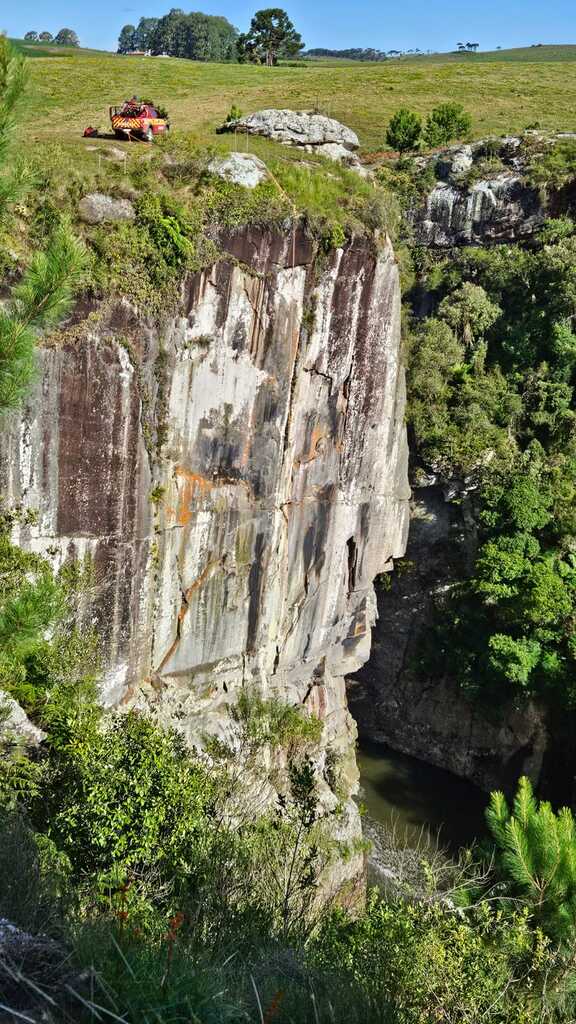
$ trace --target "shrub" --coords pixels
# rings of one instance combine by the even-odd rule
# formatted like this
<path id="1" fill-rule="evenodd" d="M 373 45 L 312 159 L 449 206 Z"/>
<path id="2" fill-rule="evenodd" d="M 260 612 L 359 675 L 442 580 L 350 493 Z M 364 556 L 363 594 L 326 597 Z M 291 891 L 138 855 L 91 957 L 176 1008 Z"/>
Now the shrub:
<path id="1" fill-rule="evenodd" d="M 406 108 L 400 108 L 393 116 L 390 121 L 386 133 L 386 142 L 393 150 L 397 151 L 400 155 L 418 148 L 422 132 L 422 123 L 418 115 Z"/>
<path id="2" fill-rule="evenodd" d="M 423 134 L 426 144 L 430 147 L 437 147 L 445 145 L 454 140 L 464 138 L 470 133 L 472 125 L 472 118 L 459 103 L 448 102 L 433 109 L 427 119 Z"/>
<path id="3" fill-rule="evenodd" d="M 448 1022 L 485 1019 L 493 1024 L 536 1024 L 541 1020 L 538 1000 L 532 998 L 532 990 L 546 955 L 546 941 L 541 934 L 532 931 L 526 915 L 519 913 L 505 918 L 485 902 L 476 911 L 460 914 L 439 903 L 428 906 L 397 901 L 385 902 L 373 891 L 365 913 L 356 920 L 350 920 L 341 912 L 336 913 L 318 938 L 315 952 L 322 964 L 346 972 L 377 1007 L 382 1002 L 391 1004 L 392 1019 L 399 1024 L 429 1024 L 431 1019 Z"/>

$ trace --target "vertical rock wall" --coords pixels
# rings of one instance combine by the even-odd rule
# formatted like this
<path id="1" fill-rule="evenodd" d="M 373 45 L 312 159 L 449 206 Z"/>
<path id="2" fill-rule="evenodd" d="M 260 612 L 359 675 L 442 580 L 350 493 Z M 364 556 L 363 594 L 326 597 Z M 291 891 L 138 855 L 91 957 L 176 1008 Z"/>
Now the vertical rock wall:
<path id="1" fill-rule="evenodd" d="M 349 781 L 354 780 L 353 725 L 346 707 L 344 676 L 366 661 L 376 608 L 372 581 L 405 549 L 408 515 L 403 373 L 399 364 L 400 298 L 397 269 L 389 242 L 360 239 L 320 259 L 305 236 L 248 229 L 220 240 L 229 256 L 185 282 L 179 314 L 162 332 L 138 318 L 125 304 L 98 311 L 42 351 L 42 374 L 24 416 L 10 419 L 0 441 L 0 490 L 10 501 L 39 509 L 38 525 L 23 529 L 20 541 L 58 560 L 91 554 L 95 568 L 94 587 L 78 614 L 95 621 L 105 641 L 104 699 L 110 704 L 147 702 L 195 742 L 205 730 L 226 731 L 228 706 L 243 684 L 254 684 L 293 703 L 304 703 L 324 720 L 323 751 L 330 746 L 342 755 Z"/>

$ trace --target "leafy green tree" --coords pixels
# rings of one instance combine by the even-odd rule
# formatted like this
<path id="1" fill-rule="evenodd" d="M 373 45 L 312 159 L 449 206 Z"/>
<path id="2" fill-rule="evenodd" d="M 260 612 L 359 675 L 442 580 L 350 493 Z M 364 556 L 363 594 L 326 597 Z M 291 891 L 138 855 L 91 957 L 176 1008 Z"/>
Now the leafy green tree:
<path id="1" fill-rule="evenodd" d="M 492 792 L 486 819 L 496 846 L 499 871 L 512 896 L 517 895 L 527 902 L 536 921 L 556 942 L 572 941 L 576 932 L 576 824 L 572 812 L 566 807 L 555 813 L 549 802 L 535 799 L 529 778 L 521 777 L 511 809 L 502 792 Z"/>
<path id="2" fill-rule="evenodd" d="M 304 46 L 300 35 L 284 10 L 276 8 L 259 10 L 252 19 L 248 33 L 241 35 L 238 40 L 238 53 L 240 61 L 248 61 L 273 66 L 277 64 L 279 58 L 292 58 L 299 55 Z"/>
<path id="3" fill-rule="evenodd" d="M 152 17 L 141 17 L 135 30 L 134 37 L 134 49 L 148 51 L 151 47 L 153 35 L 159 20 L 158 18 Z"/>
<path id="4" fill-rule="evenodd" d="M 34 42 L 38 41 L 38 33 L 34 31 L 29 31 L 24 35 L 24 40 L 30 42 Z"/>
<path id="5" fill-rule="evenodd" d="M 65 28 L 60 30 L 54 39 L 54 43 L 57 45 L 72 47 L 79 47 L 80 43 L 76 32 L 68 28 Z"/>
<path id="6" fill-rule="evenodd" d="M 417 114 L 406 108 L 400 108 L 393 116 L 390 121 L 386 133 L 386 143 L 401 155 L 414 150 L 418 147 L 422 132 L 422 123 Z"/>
<path id="7" fill-rule="evenodd" d="M 466 138 L 470 133 L 472 125 L 472 118 L 459 103 L 448 102 L 440 105 L 432 110 L 426 121 L 423 133 L 424 140 L 429 147 L 436 147 L 446 145 L 453 140 Z"/>
<path id="8" fill-rule="evenodd" d="M 464 282 L 462 286 L 442 301 L 438 308 L 438 315 L 447 322 L 466 345 L 471 346 L 475 340 L 483 337 L 496 321 L 502 312 L 499 306 L 492 302 L 483 288 L 470 282 Z"/>
<path id="9" fill-rule="evenodd" d="M 39 34 L 39 41 L 46 42 L 50 42 L 54 39 L 51 33 L 47 31 L 44 31 Z"/>
<path id="10" fill-rule="evenodd" d="M 188 14 L 179 9 L 173 9 L 161 19 L 141 19 L 135 35 L 136 47 L 140 49 L 151 49 L 154 54 L 167 53 L 173 56 L 195 60 L 227 61 L 235 59 L 237 31 L 226 18 L 195 12 Z"/>
<path id="11" fill-rule="evenodd" d="M 137 48 L 135 40 L 136 30 L 135 25 L 127 24 L 121 30 L 118 41 L 118 53 L 125 54 L 133 51 Z"/>

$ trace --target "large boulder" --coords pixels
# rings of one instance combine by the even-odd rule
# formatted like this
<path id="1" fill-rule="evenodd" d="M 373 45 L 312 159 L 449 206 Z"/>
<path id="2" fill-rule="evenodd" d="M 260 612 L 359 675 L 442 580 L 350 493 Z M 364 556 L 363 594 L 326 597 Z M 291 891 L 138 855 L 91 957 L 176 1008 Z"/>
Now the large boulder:
<path id="1" fill-rule="evenodd" d="M 353 151 L 359 148 L 359 139 L 354 131 L 334 119 L 320 114 L 303 111 L 295 111 L 287 109 L 265 109 L 226 123 L 218 131 L 223 132 L 240 132 L 267 137 L 286 144 L 307 147 L 319 147 L 328 144 L 339 144 L 347 151 Z"/>
<path id="2" fill-rule="evenodd" d="M 83 197 L 80 201 L 78 208 L 79 215 L 82 220 L 90 224 L 96 224 L 106 222 L 134 221 L 135 217 L 135 208 L 128 199 L 117 199 L 101 193 L 93 193 Z"/>
<path id="3" fill-rule="evenodd" d="M 223 179 L 248 188 L 254 188 L 267 177 L 268 172 L 265 163 L 254 155 L 241 152 L 232 152 L 223 157 L 216 157 L 210 162 L 208 170 Z"/>

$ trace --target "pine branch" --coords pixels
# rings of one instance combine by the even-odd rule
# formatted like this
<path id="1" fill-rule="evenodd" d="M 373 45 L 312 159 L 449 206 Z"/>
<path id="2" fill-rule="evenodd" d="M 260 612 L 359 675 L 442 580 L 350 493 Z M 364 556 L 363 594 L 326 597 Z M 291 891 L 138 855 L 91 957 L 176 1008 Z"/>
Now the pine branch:
<path id="1" fill-rule="evenodd" d="M 540 891 L 539 880 L 535 877 L 530 849 L 527 840 L 526 835 L 517 819 L 513 818 L 506 824 L 506 848 L 503 854 L 503 861 L 513 879 L 521 886 L 535 893 Z"/>
<path id="2" fill-rule="evenodd" d="M 485 813 L 486 820 L 489 828 L 498 844 L 504 849 L 506 842 L 506 825 L 509 819 L 509 811 L 506 799 L 504 795 L 501 791 L 493 791 L 490 797 L 490 801 Z"/>
<path id="3" fill-rule="evenodd" d="M 83 246 L 73 235 L 65 222 L 58 227 L 45 251 L 36 254 L 26 274 L 13 291 L 7 309 L 0 312 L 0 410 L 15 407 L 20 404 L 34 377 L 36 365 L 35 358 L 36 332 L 56 322 L 63 317 L 70 308 L 75 292 L 82 281 L 87 266 L 87 255 Z"/>

